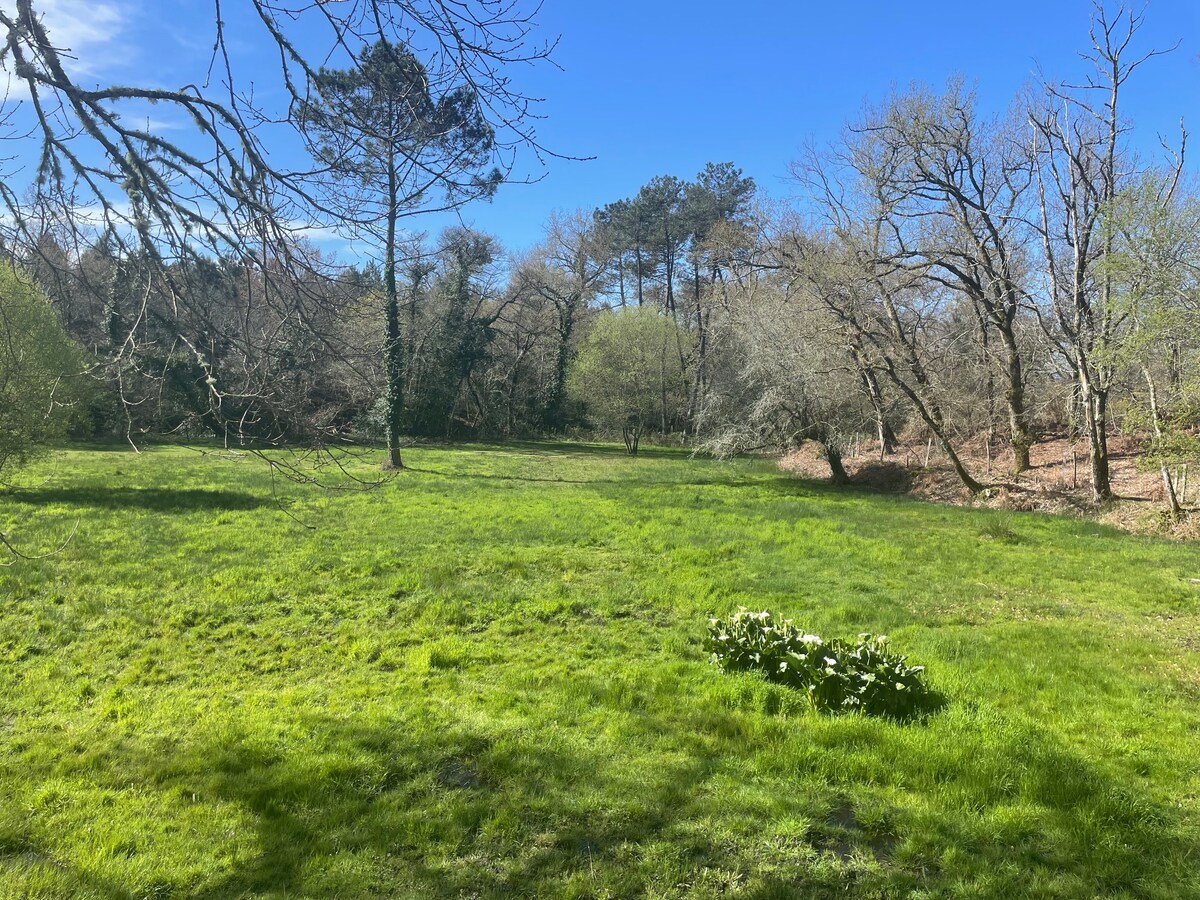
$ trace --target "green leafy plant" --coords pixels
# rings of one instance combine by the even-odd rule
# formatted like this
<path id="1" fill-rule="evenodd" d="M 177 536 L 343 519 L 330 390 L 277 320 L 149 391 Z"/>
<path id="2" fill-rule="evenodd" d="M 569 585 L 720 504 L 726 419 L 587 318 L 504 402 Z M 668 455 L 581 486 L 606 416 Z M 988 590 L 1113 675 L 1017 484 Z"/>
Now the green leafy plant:
<path id="1" fill-rule="evenodd" d="M 47 297 L 26 275 L 8 263 L 0 263 L 0 475 L 25 465 L 65 435 L 77 413 L 76 405 L 79 376 L 86 366 L 79 351 L 65 333 Z"/>
<path id="2" fill-rule="evenodd" d="M 921 677 L 925 667 L 908 665 L 905 657 L 888 651 L 884 635 L 859 634 L 857 641 L 825 640 L 795 627 L 791 620 L 777 620 L 769 611 L 753 612 L 743 607 L 726 619 L 710 618 L 706 648 L 711 654 L 711 662 L 727 672 L 758 671 L 770 680 L 805 692 L 814 710 L 825 712 L 856 712 L 904 719 L 929 710 L 936 699 Z"/>

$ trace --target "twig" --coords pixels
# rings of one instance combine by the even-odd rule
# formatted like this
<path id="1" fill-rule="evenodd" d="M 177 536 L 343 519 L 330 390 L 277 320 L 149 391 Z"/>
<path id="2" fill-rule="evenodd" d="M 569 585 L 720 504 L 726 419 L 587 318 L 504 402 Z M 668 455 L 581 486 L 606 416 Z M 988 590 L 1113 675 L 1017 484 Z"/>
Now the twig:
<path id="1" fill-rule="evenodd" d="M 0 567 L 11 567 L 19 560 L 33 561 L 45 559 L 61 553 L 73 539 L 78 529 L 81 519 L 77 519 L 71 533 L 57 549 L 41 555 L 27 555 L 18 550 L 10 541 L 6 533 L 0 532 L 0 543 L 14 558 L 4 563 L 0 563 Z"/>

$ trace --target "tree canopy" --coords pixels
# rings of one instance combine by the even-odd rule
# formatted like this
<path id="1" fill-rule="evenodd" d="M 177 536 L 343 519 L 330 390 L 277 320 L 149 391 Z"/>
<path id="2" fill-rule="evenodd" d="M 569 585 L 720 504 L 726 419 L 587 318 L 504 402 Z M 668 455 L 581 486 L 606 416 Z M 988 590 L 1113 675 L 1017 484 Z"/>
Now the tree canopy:
<path id="1" fill-rule="evenodd" d="M 690 341 L 690 336 L 668 316 L 652 309 L 642 307 L 601 314 L 580 348 L 569 378 L 569 388 L 596 424 L 605 429 L 620 431 L 629 453 L 636 454 L 643 431 L 658 425 L 663 434 L 678 423 L 685 406 L 684 373 L 680 363 L 681 351 Z"/>

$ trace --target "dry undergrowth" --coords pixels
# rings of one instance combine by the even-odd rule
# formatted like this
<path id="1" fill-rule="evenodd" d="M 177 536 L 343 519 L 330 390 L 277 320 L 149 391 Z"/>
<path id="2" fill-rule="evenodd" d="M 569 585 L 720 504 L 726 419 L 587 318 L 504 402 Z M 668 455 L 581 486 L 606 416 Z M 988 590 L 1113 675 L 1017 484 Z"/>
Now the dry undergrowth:
<path id="1" fill-rule="evenodd" d="M 964 462 L 980 481 L 998 484 L 984 496 L 974 496 L 965 490 L 941 450 L 923 441 L 906 441 L 896 452 L 881 459 L 876 444 L 865 444 L 843 461 L 855 485 L 883 493 L 901 493 L 937 503 L 1087 516 L 1130 532 L 1166 534 L 1179 539 L 1200 539 L 1200 466 L 1190 473 L 1184 507 L 1192 514 L 1174 523 L 1167 514 L 1163 488 L 1159 473 L 1140 466 L 1137 440 L 1124 435 L 1110 438 L 1111 482 L 1119 500 L 1100 508 L 1091 503 L 1086 444 L 1058 438 L 1040 442 L 1031 449 L 1032 468 L 1018 477 L 1011 476 L 1011 453 L 997 452 L 989 459 L 980 441 L 961 450 Z M 807 445 L 780 458 L 780 468 L 805 477 L 828 479 L 829 470 L 816 445 Z"/>

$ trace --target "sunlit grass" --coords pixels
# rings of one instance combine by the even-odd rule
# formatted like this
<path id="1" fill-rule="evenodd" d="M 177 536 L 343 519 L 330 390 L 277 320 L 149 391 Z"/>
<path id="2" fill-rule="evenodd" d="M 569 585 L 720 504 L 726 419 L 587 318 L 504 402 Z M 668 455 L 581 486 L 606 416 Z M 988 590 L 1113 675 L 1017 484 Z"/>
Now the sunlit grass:
<path id="1" fill-rule="evenodd" d="M 1200 584 L 1200 549 L 1132 537 L 1080 520 L 956 509 L 828 489 L 781 476 L 766 462 L 714 463 L 663 450 L 632 459 L 607 446 L 531 445 L 411 450 L 408 470 L 379 490 L 345 494 L 276 484 L 290 515 L 279 510 L 266 466 L 176 450 L 63 453 L 54 480 L 0 500 L 0 527 L 36 553 L 77 531 L 64 553 L 0 572 L 0 897 L 492 897 L 1200 897 Z M 721 676 L 701 652 L 707 616 L 741 606 L 769 608 L 826 637 L 885 632 L 949 701 L 925 724 L 813 716 L 803 698 L 750 676 Z"/>

